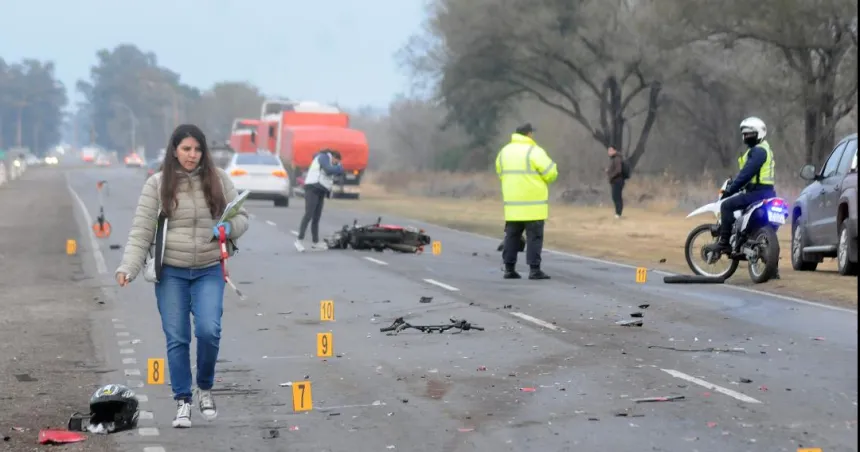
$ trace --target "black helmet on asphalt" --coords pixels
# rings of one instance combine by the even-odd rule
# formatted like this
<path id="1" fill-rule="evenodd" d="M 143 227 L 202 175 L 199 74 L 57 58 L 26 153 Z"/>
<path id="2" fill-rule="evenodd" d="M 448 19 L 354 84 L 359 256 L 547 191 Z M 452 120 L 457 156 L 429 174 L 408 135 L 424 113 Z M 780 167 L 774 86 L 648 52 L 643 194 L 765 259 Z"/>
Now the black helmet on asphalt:
<path id="1" fill-rule="evenodd" d="M 98 389 L 92 396 L 90 400 L 90 409 L 91 417 L 89 423 L 92 425 L 104 423 L 114 423 L 114 431 L 118 431 L 132 428 L 137 424 L 138 416 L 138 407 L 139 403 L 133 391 L 126 386 L 117 384 L 109 384 Z"/>

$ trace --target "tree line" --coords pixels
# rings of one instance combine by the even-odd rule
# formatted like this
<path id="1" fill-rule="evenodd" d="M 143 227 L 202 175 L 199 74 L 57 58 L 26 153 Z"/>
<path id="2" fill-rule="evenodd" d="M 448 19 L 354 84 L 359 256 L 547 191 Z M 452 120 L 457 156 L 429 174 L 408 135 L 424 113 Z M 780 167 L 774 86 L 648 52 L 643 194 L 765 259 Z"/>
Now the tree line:
<path id="1" fill-rule="evenodd" d="M 57 79 L 54 73 L 55 69 L 53 63 L 29 59 L 16 63 L 6 61 L 0 57 L 0 150 L 17 147 L 24 147 L 33 149 L 57 143 L 60 137 L 60 132 L 64 117 L 63 109 L 67 103 L 66 89 Z"/>
<path id="2" fill-rule="evenodd" d="M 758 115 L 769 124 L 769 140 L 776 151 L 778 166 L 793 173 L 803 163 L 821 164 L 840 135 L 857 130 L 857 5 L 849 0 L 587 0 L 435 0 L 430 3 L 425 27 L 405 44 L 398 58 L 414 79 L 413 92 L 393 103 L 386 121 L 378 120 L 369 124 L 389 154 L 376 164 L 392 168 L 409 162 L 434 169 L 486 169 L 517 123 L 529 121 L 538 127 L 537 138 L 577 177 L 601 176 L 594 165 L 603 165 L 607 145 L 622 149 L 633 167 L 644 172 L 668 172 L 699 177 L 704 167 L 712 172 L 736 170 L 736 160 L 742 149 L 737 126 L 745 116 Z"/>

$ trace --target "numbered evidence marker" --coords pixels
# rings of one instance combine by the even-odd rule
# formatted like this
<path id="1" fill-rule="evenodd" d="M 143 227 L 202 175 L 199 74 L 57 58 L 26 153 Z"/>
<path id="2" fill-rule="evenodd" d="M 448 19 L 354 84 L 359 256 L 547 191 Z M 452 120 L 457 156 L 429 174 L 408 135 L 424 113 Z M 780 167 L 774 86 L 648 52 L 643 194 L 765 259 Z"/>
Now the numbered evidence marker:
<path id="1" fill-rule="evenodd" d="M 311 382 L 306 380 L 299 382 L 294 382 L 292 386 L 293 404 L 293 408 L 295 412 L 308 411 L 312 410 L 312 397 Z"/>
<path id="2" fill-rule="evenodd" d="M 151 385 L 157 385 L 164 384 L 164 370 L 165 372 L 164 359 L 162 358 L 149 358 L 147 366 L 147 383 Z"/>
<path id="3" fill-rule="evenodd" d="M 76 254 L 77 248 L 76 240 L 72 239 L 68 239 L 66 243 L 66 251 L 67 255 L 72 255 Z"/>
<path id="4" fill-rule="evenodd" d="M 797 452 L 822 452 L 822 448 L 799 448 L 798 447 Z"/>
<path id="5" fill-rule="evenodd" d="M 332 357 L 333 351 L 332 332 L 326 332 L 324 333 L 317 333 L 317 357 Z"/>
<path id="6" fill-rule="evenodd" d="M 636 269 L 636 275 L 635 279 L 637 283 L 645 283 L 647 280 L 647 268 L 643 267 L 640 267 Z"/>
<path id="7" fill-rule="evenodd" d="M 333 300 L 322 300 L 320 306 L 320 321 L 334 321 L 334 311 Z"/>
<path id="8" fill-rule="evenodd" d="M 432 251 L 433 255 L 440 255 L 442 247 L 441 246 L 441 242 L 439 241 L 433 241 L 432 244 Z"/>

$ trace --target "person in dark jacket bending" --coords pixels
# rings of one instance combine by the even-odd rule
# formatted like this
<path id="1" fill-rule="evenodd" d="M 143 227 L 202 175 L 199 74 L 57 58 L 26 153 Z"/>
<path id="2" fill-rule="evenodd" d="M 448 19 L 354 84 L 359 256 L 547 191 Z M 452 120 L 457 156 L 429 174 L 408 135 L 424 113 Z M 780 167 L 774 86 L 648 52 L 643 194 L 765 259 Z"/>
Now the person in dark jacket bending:
<path id="1" fill-rule="evenodd" d="M 319 224 L 325 198 L 330 195 L 334 181 L 334 176 L 344 175 L 344 170 L 340 163 L 341 155 L 336 151 L 325 149 L 315 155 L 305 179 L 304 184 L 305 211 L 299 227 L 298 236 L 295 242 L 296 249 L 300 252 L 306 250 L 303 242 L 308 224 L 311 223 L 312 245 L 312 250 L 327 250 L 327 245 L 319 240 Z"/>

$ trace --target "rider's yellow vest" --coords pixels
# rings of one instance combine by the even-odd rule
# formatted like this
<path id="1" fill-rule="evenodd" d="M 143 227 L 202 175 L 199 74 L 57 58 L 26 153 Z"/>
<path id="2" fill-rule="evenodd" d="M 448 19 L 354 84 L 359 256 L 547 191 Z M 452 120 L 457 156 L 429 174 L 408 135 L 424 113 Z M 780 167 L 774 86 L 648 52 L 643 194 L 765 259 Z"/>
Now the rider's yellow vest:
<path id="1" fill-rule="evenodd" d="M 767 141 L 763 141 L 756 146 L 759 147 L 766 151 L 767 156 L 766 160 L 758 172 L 749 183 L 752 183 L 762 185 L 775 185 L 775 173 L 773 153 Z M 749 152 L 753 148 L 749 148 L 742 156 L 738 158 L 738 164 L 740 169 L 743 168 L 747 160 Z"/>

